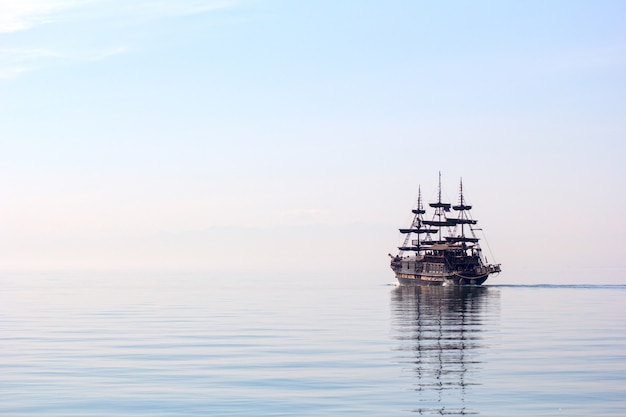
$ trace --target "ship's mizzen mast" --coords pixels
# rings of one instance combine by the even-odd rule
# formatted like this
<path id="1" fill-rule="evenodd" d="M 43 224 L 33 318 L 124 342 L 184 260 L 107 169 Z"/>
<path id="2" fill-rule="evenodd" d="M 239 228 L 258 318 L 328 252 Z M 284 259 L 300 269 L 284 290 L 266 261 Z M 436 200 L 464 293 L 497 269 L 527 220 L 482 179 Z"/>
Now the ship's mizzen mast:
<path id="1" fill-rule="evenodd" d="M 459 185 L 459 204 L 452 207 L 454 210 L 459 212 L 458 218 L 455 220 L 457 224 L 460 224 L 461 228 L 461 232 L 459 237 L 454 239 L 458 242 L 462 242 L 463 249 L 467 249 L 467 242 L 473 242 L 475 243 L 479 241 L 474 237 L 468 238 L 465 234 L 465 224 L 476 224 L 476 221 L 470 219 L 468 214 L 472 207 L 471 205 L 466 204 L 464 197 L 463 190 L 463 183 L 461 177 Z"/>

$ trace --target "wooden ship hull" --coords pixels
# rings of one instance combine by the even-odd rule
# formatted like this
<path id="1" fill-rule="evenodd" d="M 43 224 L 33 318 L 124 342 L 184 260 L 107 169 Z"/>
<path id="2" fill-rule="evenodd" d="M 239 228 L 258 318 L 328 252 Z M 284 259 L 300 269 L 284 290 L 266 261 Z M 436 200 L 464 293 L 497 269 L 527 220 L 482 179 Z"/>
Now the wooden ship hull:
<path id="1" fill-rule="evenodd" d="M 486 281 L 489 275 L 473 278 L 462 278 L 457 276 L 451 275 L 443 277 L 438 277 L 419 275 L 401 274 L 396 274 L 396 277 L 400 285 L 409 286 L 455 286 L 476 285 L 480 285 Z"/>
<path id="2" fill-rule="evenodd" d="M 404 259 L 397 257 L 392 262 L 392 268 L 399 283 L 403 285 L 480 285 L 484 283 L 491 274 L 500 272 L 499 265 L 482 265 L 478 263 L 478 259 L 469 257 L 469 261 L 475 265 L 468 268 L 452 270 L 448 267 L 449 262 L 427 262 L 422 259 L 413 258 L 409 257 Z"/>

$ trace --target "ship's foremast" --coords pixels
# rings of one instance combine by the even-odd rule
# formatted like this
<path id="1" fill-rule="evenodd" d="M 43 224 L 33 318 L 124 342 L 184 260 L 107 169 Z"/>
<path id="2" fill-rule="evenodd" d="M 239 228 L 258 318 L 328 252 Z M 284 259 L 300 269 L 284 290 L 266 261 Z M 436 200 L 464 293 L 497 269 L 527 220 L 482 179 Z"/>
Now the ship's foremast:
<path id="1" fill-rule="evenodd" d="M 447 243 L 444 239 L 443 230 L 444 227 L 451 227 L 455 225 L 452 219 L 448 219 L 446 213 L 450 211 L 451 204 L 443 201 L 442 200 L 441 173 L 439 171 L 437 202 L 433 203 L 429 203 L 429 206 L 435 209 L 432 219 L 424 222 L 427 225 L 439 228 L 438 229 L 438 240 L 429 242 L 430 245 Z"/>
<path id="2" fill-rule="evenodd" d="M 421 187 L 418 187 L 418 197 L 417 208 L 412 210 L 414 216 L 410 226 L 408 229 L 399 229 L 401 233 L 406 235 L 402 246 L 398 248 L 400 252 L 411 251 L 420 252 L 423 248 L 422 243 L 424 240 L 421 235 L 428 236 L 433 233 L 437 233 L 438 229 L 426 228 L 424 223 L 423 216 L 426 212 L 423 207 L 421 196 Z M 410 239 L 414 234 L 417 238 L 415 239 Z"/>

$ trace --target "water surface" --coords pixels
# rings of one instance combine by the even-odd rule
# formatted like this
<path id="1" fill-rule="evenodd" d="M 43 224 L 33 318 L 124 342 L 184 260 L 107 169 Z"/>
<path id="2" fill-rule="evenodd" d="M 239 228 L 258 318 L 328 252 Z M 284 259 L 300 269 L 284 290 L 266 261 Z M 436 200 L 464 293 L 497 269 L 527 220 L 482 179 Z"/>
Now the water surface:
<path id="1" fill-rule="evenodd" d="M 363 415 L 606 416 L 624 416 L 626 412 L 626 286 L 493 286 L 454 288 L 397 288 L 388 278 L 319 274 L 156 274 L 130 273 L 5 273 L 0 276 L 0 416 L 198 416 Z"/>

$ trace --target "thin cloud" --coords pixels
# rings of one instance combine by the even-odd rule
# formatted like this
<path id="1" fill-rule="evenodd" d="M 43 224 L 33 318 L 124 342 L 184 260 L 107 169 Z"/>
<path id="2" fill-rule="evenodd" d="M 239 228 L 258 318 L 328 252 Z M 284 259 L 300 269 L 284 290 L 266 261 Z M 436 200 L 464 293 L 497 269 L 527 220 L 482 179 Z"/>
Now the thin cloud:
<path id="1" fill-rule="evenodd" d="M 86 24 L 90 22 L 124 22 L 127 27 L 152 21 L 207 13 L 236 6 L 241 0 L 137 0 L 130 2 L 123 0 L 1 0 L 0 5 L 0 35 L 15 32 L 36 31 L 37 27 L 44 24 L 53 25 L 61 32 L 73 23 Z M 12 47 L 8 41 L 0 51 L 0 80 L 12 79 L 26 72 L 47 67 L 52 65 L 67 64 L 74 62 L 99 61 L 132 51 L 129 45 L 106 45 L 107 40 L 96 40 L 86 31 L 81 33 L 81 37 L 71 47 L 66 43 L 50 44 L 46 38 L 35 39 L 27 46 Z"/>
<path id="2" fill-rule="evenodd" d="M 18 32 L 30 29 L 42 24 L 53 23 L 61 20 L 84 19 L 95 19 L 106 17 L 128 18 L 142 21 L 163 18 L 200 14 L 232 7 L 237 3 L 233 0 L 182 0 L 174 1 L 168 0 L 138 1 L 130 2 L 115 0 L 3 0 L 0 4 L 0 33 Z M 79 13 L 69 12 L 79 8 L 84 9 Z"/>
<path id="3" fill-rule="evenodd" d="M 26 72 L 54 65 L 62 64 L 66 64 L 74 62 L 99 61 L 107 59 L 111 57 L 129 52 L 131 48 L 127 46 L 118 46 L 98 49 L 84 50 L 76 50 L 64 53 L 48 49 L 24 48 L 18 48 L 12 49 L 8 48 L 0 49 L 0 80 L 7 80 L 17 77 Z"/>
<path id="4" fill-rule="evenodd" d="M 0 80 L 6 80 L 18 77 L 20 75 L 32 69 L 26 66 L 22 66 L 16 65 L 17 66 L 5 67 L 0 67 Z"/>
<path id="5" fill-rule="evenodd" d="M 91 51 L 85 54 L 84 59 L 92 61 L 99 61 L 107 59 L 114 56 L 122 54 L 127 53 L 133 49 L 127 46 L 119 46 L 117 47 L 113 47 L 96 51 Z"/>
<path id="6" fill-rule="evenodd" d="M 63 58 L 62 54 L 47 49 L 31 48 L 4 48 L 0 50 L 0 79 L 4 80 L 14 78 L 24 73 Z"/>
<path id="7" fill-rule="evenodd" d="M 169 0 L 167 1 L 146 1 L 142 2 L 126 3 L 122 6 L 118 6 L 116 14 L 130 16 L 140 17 L 144 19 L 150 19 L 201 14 L 232 7 L 237 3 L 231 0 L 217 0 L 213 1 L 201 0 L 193 0 L 173 2 Z"/>
<path id="8" fill-rule="evenodd" d="M 80 6 L 89 3 L 89 0 L 5 0 L 0 3 L 0 33 L 6 33 L 26 30 L 41 24 L 54 22 L 62 11 Z"/>

